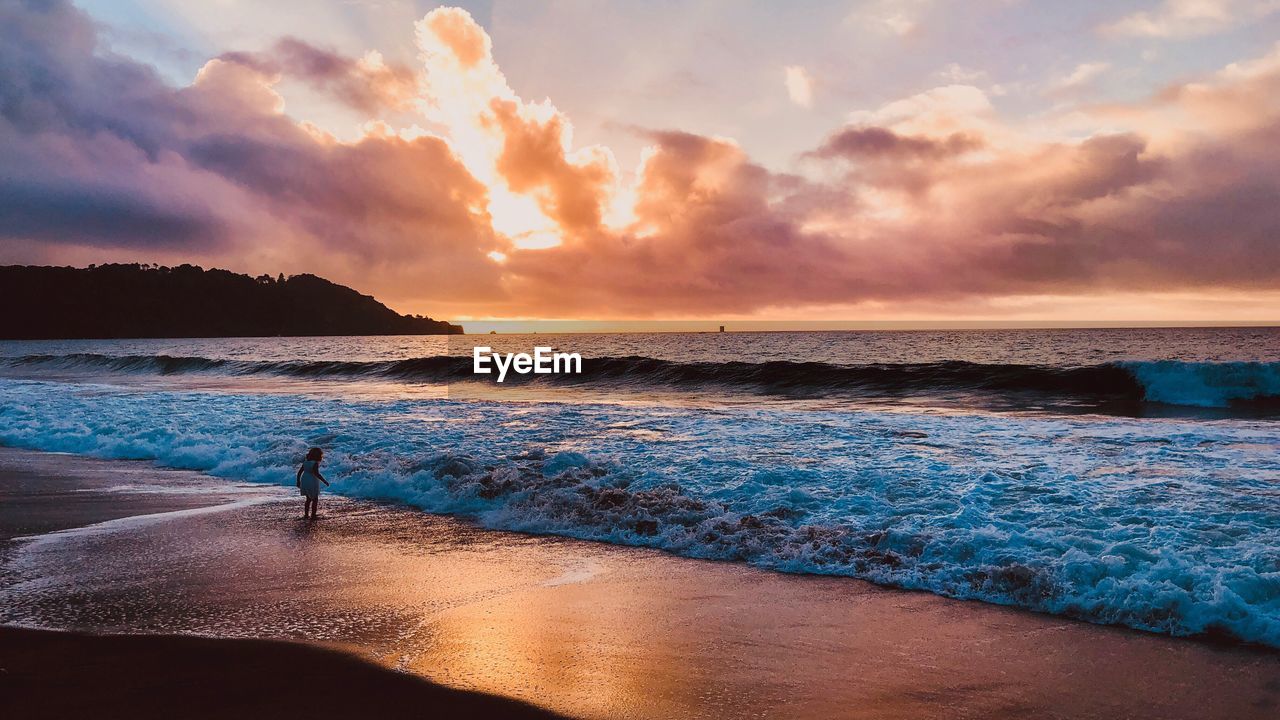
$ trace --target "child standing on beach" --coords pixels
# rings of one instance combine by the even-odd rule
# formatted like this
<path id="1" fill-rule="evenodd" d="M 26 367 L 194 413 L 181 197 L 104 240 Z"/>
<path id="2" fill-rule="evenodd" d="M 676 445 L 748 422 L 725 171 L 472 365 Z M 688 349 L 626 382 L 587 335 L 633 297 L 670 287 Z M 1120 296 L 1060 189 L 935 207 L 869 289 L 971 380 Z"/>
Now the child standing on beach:
<path id="1" fill-rule="evenodd" d="M 308 452 L 304 461 L 297 471 L 296 483 L 300 490 L 302 495 L 306 497 L 304 508 L 304 518 L 315 519 L 318 514 L 318 500 L 321 482 L 327 487 L 329 484 L 319 472 L 319 466 L 323 456 L 323 450 L 317 447 L 312 447 Z"/>

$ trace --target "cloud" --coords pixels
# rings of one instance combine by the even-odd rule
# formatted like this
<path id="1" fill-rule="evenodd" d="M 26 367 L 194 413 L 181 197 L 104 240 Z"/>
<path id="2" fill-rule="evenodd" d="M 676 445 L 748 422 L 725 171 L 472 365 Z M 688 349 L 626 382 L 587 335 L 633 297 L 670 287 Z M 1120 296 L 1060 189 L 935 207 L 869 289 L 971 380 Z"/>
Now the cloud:
<path id="1" fill-rule="evenodd" d="M 421 103 L 426 117 L 440 126 L 464 164 L 489 189 L 489 205 L 495 228 L 523 247 L 547 247 L 559 244 L 565 237 L 599 225 L 616 188 L 617 166 L 611 151 L 599 145 L 573 149 L 573 124 L 548 100 L 538 103 L 525 102 L 513 91 L 492 56 L 489 37 L 467 12 L 456 8 L 436 8 L 417 24 L 417 39 L 424 58 L 429 96 Z"/>
<path id="2" fill-rule="evenodd" d="M 415 27 L 423 67 L 411 72 L 285 40 L 260 55 L 225 53 L 208 61 L 188 87 L 170 87 L 148 66 L 105 52 L 88 17 L 67 3 L 0 0 L 0 255 L 10 260 L 201 262 L 252 272 L 318 272 L 419 311 L 443 315 L 614 318 L 769 314 L 794 317 L 823 308 L 1005 308 L 1012 298 L 1262 293 L 1280 282 L 1280 49 L 1136 102 L 1079 109 L 1083 121 L 1113 129 L 1063 137 L 1005 121 L 982 89 L 962 83 L 943 85 L 849 114 L 846 124 L 815 140 L 796 174 L 762 167 L 734 140 L 672 129 L 638 131 L 648 145 L 634 174 L 622 172 L 607 147 L 574 145 L 572 122 L 548 100 L 530 103 L 517 95 L 494 60 L 488 35 L 467 13 L 452 7 L 432 10 Z M 288 116 L 279 87 L 284 76 L 308 83 L 375 117 L 392 105 L 415 122 L 394 127 L 385 117 L 360 138 L 344 142 Z"/>
<path id="3" fill-rule="evenodd" d="M 617 173 L 611 155 L 590 148 L 581 153 L 567 154 L 566 121 L 558 114 L 552 114 L 544 120 L 521 112 L 521 107 L 516 101 L 493 99 L 490 113 L 502 135 L 502 150 L 496 160 L 498 173 L 511 191 L 521 194 L 533 194 L 545 214 L 563 230 L 570 233 L 585 229 L 593 229 L 600 225 L 609 190 Z"/>
<path id="4" fill-rule="evenodd" d="M 359 59 L 350 58 L 330 50 L 321 49 L 295 38 L 283 38 L 270 51 L 262 53 L 229 52 L 222 55 L 221 60 L 247 66 L 267 76 L 286 75 L 304 81 L 317 90 L 328 93 L 355 109 L 373 115 L 389 110 L 402 109 L 417 96 L 416 78 L 409 68 L 399 65 L 387 65 L 380 54 L 374 51 Z"/>
<path id="5" fill-rule="evenodd" d="M 846 23 L 860 27 L 868 27 L 880 33 L 897 37 L 907 36 L 916 30 L 922 18 L 933 4 L 933 0 L 876 0 L 861 5 L 847 17 Z"/>
<path id="6" fill-rule="evenodd" d="M 543 251 L 518 251 L 507 261 L 513 275 L 513 292 L 534 312 L 640 317 L 744 307 L 762 301 L 809 302 L 831 295 L 845 276 L 842 253 L 820 236 L 806 236 L 793 219 L 781 213 L 769 200 L 777 178 L 755 163 L 732 141 L 675 131 L 651 132 L 654 144 L 646 154 L 637 183 L 636 225 L 624 232 L 601 230 L 581 242 Z"/>
<path id="7" fill-rule="evenodd" d="M 1104 123 L 1144 129 L 1153 144 L 1166 151 L 1175 152 L 1211 138 L 1225 138 L 1269 127 L 1280 117 L 1280 41 L 1265 55 L 1245 61 L 1232 63 L 1207 77 L 1170 84 L 1144 102 L 1103 105 L 1091 107 L 1086 115 Z"/>
<path id="8" fill-rule="evenodd" d="M 954 84 L 935 88 L 885 104 L 873 111 L 855 111 L 849 115 L 849 124 L 890 127 L 900 132 L 936 135 L 967 131 L 983 134 L 991 127 L 994 110 L 985 92 L 971 85 Z"/>
<path id="9" fill-rule="evenodd" d="M 849 159 L 879 158 L 908 159 L 938 159 L 962 154 L 982 147 L 985 143 L 980 137 L 960 132 L 954 133 L 943 139 L 900 135 L 886 128 L 870 126 L 845 127 L 828 137 L 826 141 L 809 155 L 813 157 L 828 159 L 839 157 Z"/>
<path id="10" fill-rule="evenodd" d="M 1080 89 L 1089 86 L 1106 73 L 1111 67 L 1109 62 L 1088 62 L 1079 64 L 1072 72 L 1050 83 L 1050 90 L 1054 92 L 1066 92 Z"/>
<path id="11" fill-rule="evenodd" d="M 1121 18 L 1102 27 L 1103 34 L 1121 37 L 1181 38 L 1214 34 L 1251 20 L 1260 19 L 1280 9 L 1280 3 L 1276 0 L 1164 0 L 1155 11 L 1141 11 Z"/>
<path id="12" fill-rule="evenodd" d="M 795 104 L 801 107 L 811 108 L 813 99 L 813 79 L 804 67 L 792 65 L 784 67 L 784 79 L 789 98 Z"/>
<path id="13" fill-rule="evenodd" d="M 941 307 L 956 302 L 999 308 L 998 299 L 1041 295 L 1118 294 L 1266 289 L 1280 277 L 1280 250 L 1272 240 L 1280 226 L 1280 211 L 1264 200 L 1280 190 L 1277 115 L 1248 132 L 1206 140 L 1169 153 L 1155 152 L 1139 133 L 1100 134 L 1080 142 L 1038 142 L 1028 139 L 991 147 L 975 135 L 938 132 L 963 124 L 952 117 L 958 109 L 988 113 L 970 92 L 926 92 L 860 115 L 922 130 L 913 135 L 882 127 L 850 126 L 834 133 L 810 155 L 818 160 L 849 162 L 855 169 L 823 183 L 773 173 L 755 164 L 731 141 L 677 132 L 654 133 L 637 188 L 637 224 L 623 232 L 599 231 L 586 242 L 545 251 L 517 251 L 508 261 L 515 287 L 532 312 L 629 316 L 695 315 L 867 304 Z M 998 121 L 984 117 L 989 130 Z"/>
<path id="14" fill-rule="evenodd" d="M 469 69 L 476 67 L 483 61 L 487 63 L 491 62 L 491 42 L 487 34 L 473 19 L 467 12 L 458 8 L 438 8 L 427 15 L 420 27 L 429 32 L 444 45 L 462 68 Z"/>
<path id="15" fill-rule="evenodd" d="M 600 232 L 587 244 L 534 253 L 518 252 L 509 261 L 522 295 L 533 308 L 629 315 L 707 314 L 834 306 L 967 303 L 996 308 L 998 298 L 1149 293 L 1265 290 L 1280 277 L 1280 211 L 1265 200 L 1280 193 L 1280 109 L 1259 90 L 1280 79 L 1280 68 L 1263 59 L 1224 70 L 1211 85 L 1215 101 L 1225 97 L 1255 98 L 1252 106 L 1234 105 L 1253 120 L 1157 151 L 1139 131 L 1098 134 L 1079 141 L 1044 141 L 1001 123 L 980 91 L 962 87 L 939 88 L 852 115 L 859 121 L 833 133 L 809 155 L 819 161 L 840 162 L 848 171 L 822 182 L 773 173 L 755 164 L 731 141 L 674 132 L 656 133 L 637 188 L 637 225 L 624 232 Z M 1200 101 L 1183 90 L 1139 104 L 1148 112 L 1184 109 Z"/>
<path id="16" fill-rule="evenodd" d="M 500 292 L 495 264 L 484 255 L 506 244 L 493 233 L 485 213 L 486 188 L 469 174 L 442 139 L 427 136 L 408 141 L 394 136 L 372 136 L 344 144 L 285 117 L 274 76 L 256 64 L 218 58 L 208 61 L 188 88 L 171 88 L 148 67 L 100 51 L 91 19 L 68 3 L 1 1 L 0 14 L 0 243 L 28 246 L 37 241 L 49 256 L 97 261 L 129 252 L 144 260 L 203 260 L 212 263 L 320 272 L 362 286 L 375 276 L 386 295 L 444 299 L 492 297 Z M 312 77 L 342 77 L 355 66 L 341 63 L 338 72 L 312 67 Z M 282 63 L 296 69 L 296 58 Z"/>
<path id="17" fill-rule="evenodd" d="M 937 76 L 953 84 L 970 84 L 977 81 L 987 79 L 987 72 L 980 70 L 970 69 L 955 63 L 950 63 L 937 73 Z"/>

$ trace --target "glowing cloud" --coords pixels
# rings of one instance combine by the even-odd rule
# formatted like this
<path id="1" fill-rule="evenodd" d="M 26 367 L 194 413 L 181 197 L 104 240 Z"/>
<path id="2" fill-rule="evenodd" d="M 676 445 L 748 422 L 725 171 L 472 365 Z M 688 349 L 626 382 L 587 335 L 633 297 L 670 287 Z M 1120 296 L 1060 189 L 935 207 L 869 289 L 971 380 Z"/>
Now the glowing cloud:
<path id="1" fill-rule="evenodd" d="M 312 271 L 364 288 L 404 308 L 444 316 L 633 318 L 926 312 L 1016 314 L 1020 308 L 1098 308 L 1097 298 L 1177 298 L 1178 308 L 1193 307 L 1197 297 L 1249 298 L 1256 313 L 1280 281 L 1280 48 L 1129 103 L 1078 107 L 1016 123 L 1002 114 L 968 71 L 949 72 L 950 83 L 851 111 L 843 125 L 819 131 L 789 173 L 770 170 L 733 139 L 679 130 L 629 127 L 647 146 L 629 173 L 604 146 L 576 147 L 571 119 L 548 100 L 529 102 L 515 92 L 494 59 L 489 34 L 460 8 L 436 8 L 415 24 L 418 67 L 388 62 L 374 51 L 350 56 L 287 37 L 259 52 L 224 52 L 205 63 L 189 86 L 172 87 L 147 65 L 102 50 L 93 21 L 66 1 L 0 2 L 0 260 L 12 262 L 201 262 L 254 273 Z M 365 133 L 340 139 L 287 115 L 286 88 L 300 85 L 362 113 Z M 805 68 L 789 66 L 783 78 L 791 101 L 805 108 L 813 104 L 813 80 Z M 1062 79 L 1061 87 L 1082 87 L 1106 68 L 1100 62 L 1081 64 Z M 922 3 L 880 3 L 877 11 L 922 10 Z"/>
<path id="2" fill-rule="evenodd" d="M 511 238 L 517 247 L 542 248 L 557 246 L 569 234 L 598 226 L 615 185 L 616 165 L 611 152 L 602 146 L 572 150 L 572 123 L 549 102 L 526 103 L 517 96 L 492 58 L 489 36 L 464 9 L 438 7 L 417 24 L 417 39 L 422 55 L 429 94 L 420 105 L 425 116 L 438 124 L 466 167 L 490 189 L 489 212 L 496 230 Z"/>

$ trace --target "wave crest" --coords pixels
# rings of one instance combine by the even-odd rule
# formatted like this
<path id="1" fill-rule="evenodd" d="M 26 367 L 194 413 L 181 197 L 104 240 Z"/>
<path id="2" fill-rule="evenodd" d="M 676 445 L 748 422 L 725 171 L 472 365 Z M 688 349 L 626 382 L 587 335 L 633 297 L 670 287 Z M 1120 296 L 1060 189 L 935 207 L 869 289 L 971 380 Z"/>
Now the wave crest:
<path id="1" fill-rule="evenodd" d="M 1150 362 L 1127 362 L 1119 365 L 1134 376 L 1143 389 L 1143 397 L 1146 401 L 1193 407 L 1223 408 L 1241 405 L 1275 405 L 1280 403 L 1280 362 L 1224 362 L 1218 363 L 1198 362 L 1154 361 Z"/>
<path id="2" fill-rule="evenodd" d="M 1237 362 L 1129 361 L 1078 367 L 1016 364 L 985 364 L 957 361 L 930 363 L 843 365 L 816 362 L 677 362 L 640 356 L 585 358 L 581 375 L 508 375 L 507 383 L 541 383 L 623 387 L 720 388 L 767 394 L 812 397 L 834 396 L 883 397 L 957 393 L 1009 397 L 1030 397 L 1051 402 L 1134 405 L 1143 402 L 1202 408 L 1273 407 L 1280 405 L 1280 362 Z M 12 368 L 154 374 L 215 373 L 235 376 L 270 375 L 303 378 L 389 379 L 410 382 L 493 382 L 493 376 L 473 375 L 470 357 L 434 356 L 391 361 L 241 360 L 155 355 L 121 356 L 81 353 L 64 355 L 29 355 L 4 359 L 4 364 Z"/>

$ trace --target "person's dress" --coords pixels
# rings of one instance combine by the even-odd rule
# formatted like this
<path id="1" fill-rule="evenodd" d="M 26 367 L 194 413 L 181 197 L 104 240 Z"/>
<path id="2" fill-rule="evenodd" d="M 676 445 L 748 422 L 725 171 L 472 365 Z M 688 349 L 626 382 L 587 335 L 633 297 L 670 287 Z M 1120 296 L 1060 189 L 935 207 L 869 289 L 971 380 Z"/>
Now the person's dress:
<path id="1" fill-rule="evenodd" d="M 316 461 L 308 460 L 303 462 L 303 471 L 300 478 L 299 483 L 301 494 L 306 496 L 310 499 L 317 499 L 320 491 L 320 480 L 318 474 L 318 464 Z"/>

